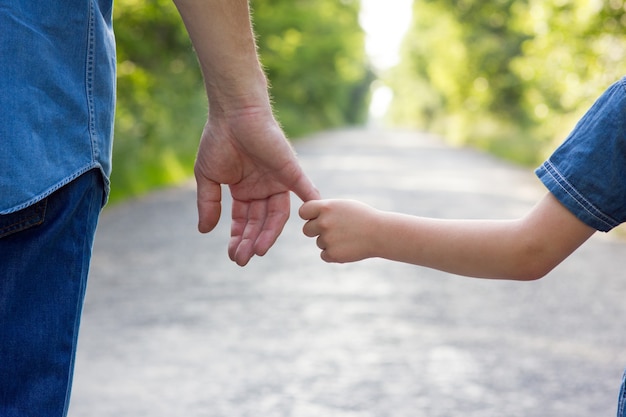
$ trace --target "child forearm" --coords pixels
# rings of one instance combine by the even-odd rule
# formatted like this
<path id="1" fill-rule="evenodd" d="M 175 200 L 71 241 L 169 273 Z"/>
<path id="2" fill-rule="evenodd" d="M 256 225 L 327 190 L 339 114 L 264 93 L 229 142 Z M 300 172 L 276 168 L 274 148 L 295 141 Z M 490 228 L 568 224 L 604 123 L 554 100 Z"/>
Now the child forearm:
<path id="1" fill-rule="evenodd" d="M 417 217 L 402 214 L 378 211 L 361 203 L 342 200 L 308 202 L 300 210 L 301 217 L 308 221 L 303 232 L 308 236 L 318 236 L 317 244 L 322 250 L 322 258 L 329 262 L 350 262 L 366 258 L 377 257 L 414 264 L 462 275 L 477 277 L 522 280 L 530 280 L 542 277 L 557 265 L 593 234 L 594 230 L 576 218 L 549 193 L 524 218 L 513 220 L 447 220 Z"/>
<path id="2" fill-rule="evenodd" d="M 462 275 L 477 277 L 522 280 L 531 280 L 541 278 L 568 256 L 594 233 L 594 229 L 584 224 L 559 203 L 552 195 L 548 194 L 524 218 L 513 220 L 445 220 L 414 217 L 390 213 L 381 215 L 380 227 L 386 229 L 379 234 L 385 241 L 379 245 L 381 257 L 424 266 Z"/>
<path id="3" fill-rule="evenodd" d="M 500 221 L 490 220 L 446 220 L 423 218 L 391 213 L 383 213 L 380 218 L 377 249 L 378 257 L 432 268 L 460 275 L 487 278 L 529 280 L 541 277 L 553 267 L 547 264 L 541 246 L 526 238 L 521 220 Z"/>

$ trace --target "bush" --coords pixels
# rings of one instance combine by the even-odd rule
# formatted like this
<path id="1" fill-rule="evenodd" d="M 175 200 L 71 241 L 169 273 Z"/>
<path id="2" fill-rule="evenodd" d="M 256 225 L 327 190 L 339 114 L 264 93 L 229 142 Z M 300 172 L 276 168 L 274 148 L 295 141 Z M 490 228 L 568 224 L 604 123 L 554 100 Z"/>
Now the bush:
<path id="1" fill-rule="evenodd" d="M 582 114 L 608 85 L 620 78 L 626 71 L 626 14 L 623 0 L 613 0 L 606 2 L 585 2 L 562 0 L 514 0 L 482 1 L 424 0 L 414 3 L 414 23 L 404 42 L 401 63 L 388 74 L 389 82 L 396 95 L 389 116 L 396 123 L 415 126 L 440 133 L 455 143 L 477 145 L 512 160 L 526 164 L 536 164 L 562 140 Z"/>
<path id="2" fill-rule="evenodd" d="M 111 200 L 115 201 L 128 196 L 140 194 L 157 186 L 174 183 L 191 175 L 197 144 L 206 118 L 207 106 L 204 87 L 196 58 L 181 20 L 171 0 L 117 0 L 114 18 L 118 49 L 118 87 Z M 315 1 L 253 0 L 255 30 L 259 38 L 259 53 L 266 68 L 277 115 L 286 133 L 293 138 L 313 131 L 362 122 L 367 115 L 367 95 L 372 76 L 366 64 L 363 33 L 358 24 L 358 0 L 321 0 Z"/>

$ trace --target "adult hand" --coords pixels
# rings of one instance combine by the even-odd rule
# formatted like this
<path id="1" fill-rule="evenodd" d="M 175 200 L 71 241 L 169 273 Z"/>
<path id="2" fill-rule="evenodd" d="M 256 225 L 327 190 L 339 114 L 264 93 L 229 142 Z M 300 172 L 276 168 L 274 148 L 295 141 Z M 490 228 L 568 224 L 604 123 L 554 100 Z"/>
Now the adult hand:
<path id="1" fill-rule="evenodd" d="M 267 106 L 227 112 L 215 111 L 216 115 L 211 115 L 203 131 L 195 167 L 195 175 L 197 183 L 197 200 L 199 219 L 198 228 L 203 234 L 210 231 L 217 225 L 221 212 L 221 184 L 228 184 L 233 199 L 231 237 L 228 247 L 229 258 L 244 267 L 254 255 L 263 256 L 274 243 L 281 232 L 290 214 L 290 190 L 304 201 L 320 198 L 319 192 L 302 170 L 292 149 L 272 114 L 271 107 Z"/>
<path id="2" fill-rule="evenodd" d="M 254 34 L 251 26 L 248 0 L 174 0 L 182 17 L 199 60 L 203 74 L 211 111 L 201 139 L 195 169 L 198 193 L 199 230 L 204 233 L 211 231 L 218 222 L 221 211 L 221 184 L 228 184 L 233 198 L 231 238 L 228 250 L 231 259 L 243 266 L 255 255 L 264 255 L 278 237 L 290 214 L 290 189 L 304 200 L 319 198 L 319 193 L 302 171 L 293 151 L 273 116 L 265 77 L 257 55 Z"/>

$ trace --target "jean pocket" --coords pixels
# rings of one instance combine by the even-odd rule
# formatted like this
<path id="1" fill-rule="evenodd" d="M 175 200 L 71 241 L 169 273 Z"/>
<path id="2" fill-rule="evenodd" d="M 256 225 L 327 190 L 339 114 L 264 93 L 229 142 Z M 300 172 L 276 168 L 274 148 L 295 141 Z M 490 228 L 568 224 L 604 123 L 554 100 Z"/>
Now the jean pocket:
<path id="1" fill-rule="evenodd" d="M 47 198 L 17 212 L 4 215 L 0 215 L 0 238 L 3 238 L 12 234 L 20 232 L 34 226 L 42 224 L 44 222 L 47 203 Z"/>

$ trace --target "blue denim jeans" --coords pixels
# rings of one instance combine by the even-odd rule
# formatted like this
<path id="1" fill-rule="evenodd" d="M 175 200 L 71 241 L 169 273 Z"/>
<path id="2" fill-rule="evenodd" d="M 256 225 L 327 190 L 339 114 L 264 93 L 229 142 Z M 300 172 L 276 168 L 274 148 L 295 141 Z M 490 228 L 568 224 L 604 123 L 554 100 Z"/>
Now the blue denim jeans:
<path id="1" fill-rule="evenodd" d="M 91 170 L 41 201 L 15 213 L 0 216 L 0 417 L 59 417 L 67 415 L 79 324 L 81 314 L 94 235 L 103 199 L 103 187 L 102 176 L 98 170 Z"/>
<path id="2" fill-rule="evenodd" d="M 626 417 L 626 371 L 625 371 L 622 378 L 622 382 L 620 391 L 619 395 L 618 404 L 617 417 Z"/>

